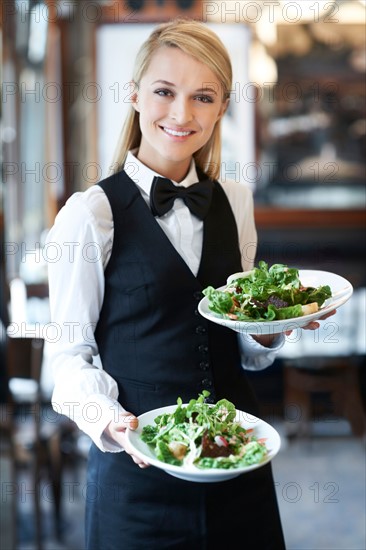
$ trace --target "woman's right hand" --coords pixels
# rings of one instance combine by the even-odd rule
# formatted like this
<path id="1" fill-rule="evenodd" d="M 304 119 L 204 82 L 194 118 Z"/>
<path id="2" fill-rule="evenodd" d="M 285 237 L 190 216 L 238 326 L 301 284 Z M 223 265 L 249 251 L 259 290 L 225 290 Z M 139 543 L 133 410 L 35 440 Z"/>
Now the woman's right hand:
<path id="1" fill-rule="evenodd" d="M 138 420 L 135 416 L 128 412 L 120 413 L 117 421 L 113 420 L 108 424 L 104 431 L 107 436 L 112 439 L 124 448 L 125 452 L 130 455 L 135 463 L 141 468 L 145 468 L 150 465 L 146 463 L 134 454 L 134 451 L 131 447 L 126 437 L 126 429 L 129 428 L 134 431 L 138 426 Z"/>

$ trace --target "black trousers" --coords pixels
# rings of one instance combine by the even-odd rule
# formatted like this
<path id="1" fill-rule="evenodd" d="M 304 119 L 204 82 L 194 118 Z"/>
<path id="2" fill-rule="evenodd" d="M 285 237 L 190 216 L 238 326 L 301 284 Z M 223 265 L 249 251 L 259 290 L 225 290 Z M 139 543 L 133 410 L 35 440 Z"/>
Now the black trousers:
<path id="1" fill-rule="evenodd" d="M 154 467 L 140 469 L 126 453 L 103 453 L 92 444 L 89 457 L 86 498 L 86 550 L 221 550 L 228 548 L 271 550 L 283 550 L 285 547 L 270 464 L 224 482 L 198 483 L 180 480 Z"/>

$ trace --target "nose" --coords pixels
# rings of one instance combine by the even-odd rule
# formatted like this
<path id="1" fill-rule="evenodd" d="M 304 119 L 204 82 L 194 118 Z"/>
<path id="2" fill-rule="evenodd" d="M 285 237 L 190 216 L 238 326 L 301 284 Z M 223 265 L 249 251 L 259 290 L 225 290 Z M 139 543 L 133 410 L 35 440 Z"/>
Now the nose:
<path id="1" fill-rule="evenodd" d="M 176 121 L 176 123 L 182 126 L 186 124 L 192 120 L 193 116 L 191 107 L 189 99 L 176 97 L 174 101 L 171 106 L 171 118 Z"/>

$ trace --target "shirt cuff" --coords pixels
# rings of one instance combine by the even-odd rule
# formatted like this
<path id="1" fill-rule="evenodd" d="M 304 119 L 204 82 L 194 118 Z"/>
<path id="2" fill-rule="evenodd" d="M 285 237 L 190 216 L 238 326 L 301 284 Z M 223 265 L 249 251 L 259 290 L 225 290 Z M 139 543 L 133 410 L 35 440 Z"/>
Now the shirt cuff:
<path id="1" fill-rule="evenodd" d="M 88 435 L 99 449 L 103 452 L 120 452 L 124 450 L 122 446 L 103 433 L 110 421 L 118 419 L 121 412 L 126 412 L 119 402 L 107 396 L 100 394 L 92 394 L 82 406 L 82 413 L 77 422 L 79 428 Z"/>
<path id="2" fill-rule="evenodd" d="M 108 409 L 106 408 L 104 415 L 105 419 L 107 420 L 107 424 L 102 423 L 99 427 L 98 432 L 96 430 L 93 440 L 97 447 L 103 452 L 115 453 L 119 453 L 124 450 L 122 446 L 110 437 L 104 433 L 105 428 L 106 428 L 111 420 L 117 420 L 121 412 L 126 412 L 124 408 L 116 401 L 107 397 L 106 399 L 109 403 Z M 101 427 L 103 429 L 100 431 Z M 104 396 L 100 396 L 103 398 Z"/>
<path id="3" fill-rule="evenodd" d="M 243 333 L 238 334 L 239 347 L 241 358 L 242 367 L 246 370 L 256 371 L 257 370 L 262 370 L 272 365 L 278 353 L 285 343 L 285 334 L 279 334 L 273 341 L 270 347 L 265 347 L 255 340 L 251 335 Z"/>

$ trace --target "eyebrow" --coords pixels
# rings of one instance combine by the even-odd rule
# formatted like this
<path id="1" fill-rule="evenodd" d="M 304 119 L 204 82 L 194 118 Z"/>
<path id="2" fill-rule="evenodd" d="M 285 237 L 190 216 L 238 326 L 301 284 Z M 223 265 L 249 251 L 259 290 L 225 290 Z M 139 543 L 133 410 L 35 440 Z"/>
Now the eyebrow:
<path id="1" fill-rule="evenodd" d="M 195 91 L 196 93 L 209 92 L 213 93 L 213 94 L 217 95 L 217 94 L 216 90 L 212 87 L 202 87 L 204 88 L 200 88 Z M 176 87 L 176 85 L 175 84 L 165 80 L 157 80 L 152 83 L 152 85 L 159 84 L 161 84 L 166 85 L 172 87 Z"/>

